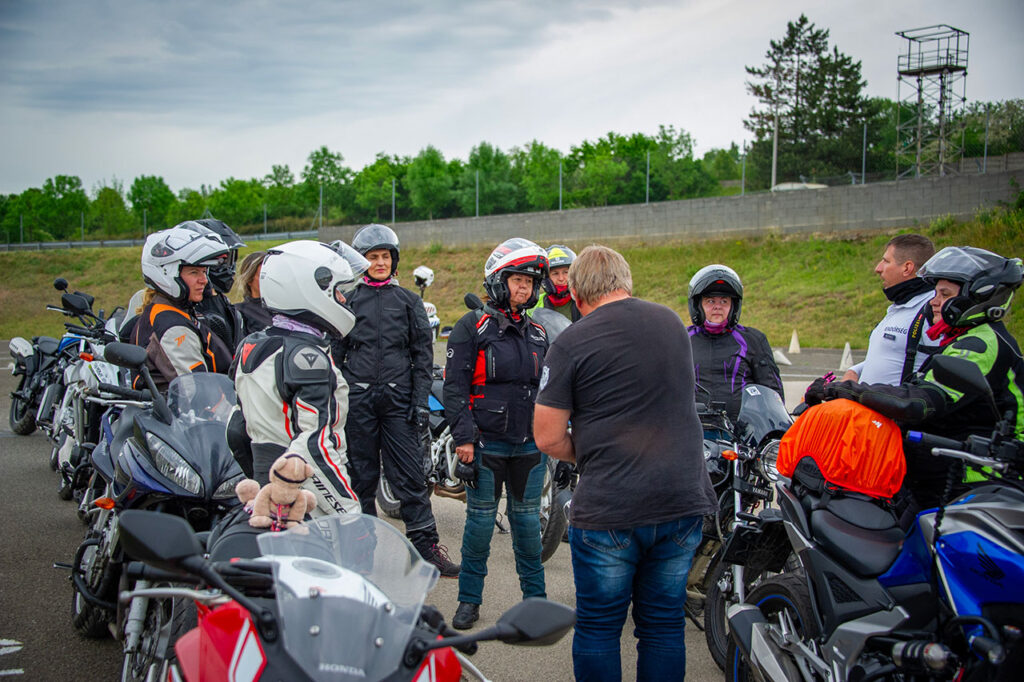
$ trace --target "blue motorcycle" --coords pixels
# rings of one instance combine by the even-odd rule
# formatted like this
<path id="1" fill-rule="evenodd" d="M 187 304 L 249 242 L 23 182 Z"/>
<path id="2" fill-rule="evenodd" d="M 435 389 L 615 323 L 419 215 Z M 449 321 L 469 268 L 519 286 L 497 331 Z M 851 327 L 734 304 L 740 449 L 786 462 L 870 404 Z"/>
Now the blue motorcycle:
<path id="1" fill-rule="evenodd" d="M 1003 419 L 990 437 L 972 436 L 963 442 L 910 431 L 906 440 L 927 446 L 934 455 L 956 459 L 989 471 L 988 479 L 939 508 L 921 512 L 908 535 L 899 527 L 894 511 L 868 497 L 824 488 L 812 459 L 806 457 L 798 464 L 792 480 L 778 484 L 779 509 L 769 509 L 738 527 L 724 550 L 725 561 L 746 566 L 748 570 L 781 570 L 787 554 L 795 551 L 802 568 L 767 579 L 741 602 L 727 609 L 732 638 L 726 662 L 727 680 L 811 681 L 934 680 L 1019 680 L 1024 656 L 1024 446 L 1013 438 L 1014 425 Z M 985 400 L 995 409 L 991 391 L 976 365 L 960 358 L 935 355 L 931 367 L 942 384 Z"/>
<path id="2" fill-rule="evenodd" d="M 129 612 L 118 606 L 116 595 L 123 580 L 124 552 L 120 542 L 119 516 L 126 509 L 161 511 L 184 518 L 197 531 L 206 531 L 239 503 L 233 488 L 244 476 L 225 442 L 227 421 L 236 400 L 232 381 L 224 375 L 205 373 L 182 375 L 171 382 L 165 399 L 157 390 L 145 366 L 146 352 L 142 347 L 114 342 L 105 347 L 105 360 L 116 365 L 138 370 L 148 388 L 142 392 L 118 386 L 103 386 L 108 393 L 118 396 L 123 403 L 109 411 L 102 420 L 103 437 L 90 454 L 91 465 L 102 492 L 90 495 L 93 507 L 86 512 L 89 529 L 72 562 L 72 624 L 85 637 L 102 637 L 108 632 L 125 641 L 126 679 L 144 678 L 150 660 L 159 654 L 161 638 L 174 619 L 170 602 L 142 599 L 133 600 Z"/>

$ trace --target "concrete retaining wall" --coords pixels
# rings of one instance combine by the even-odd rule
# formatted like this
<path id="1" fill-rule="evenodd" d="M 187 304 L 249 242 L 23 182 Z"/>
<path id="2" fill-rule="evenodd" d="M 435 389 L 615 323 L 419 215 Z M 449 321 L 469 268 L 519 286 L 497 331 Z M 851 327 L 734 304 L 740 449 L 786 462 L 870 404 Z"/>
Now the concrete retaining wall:
<path id="1" fill-rule="evenodd" d="M 934 177 L 880 183 L 645 204 L 432 221 L 402 222 L 395 227 L 404 245 L 423 247 L 435 243 L 455 247 L 496 244 L 512 236 L 526 237 L 542 244 L 563 241 L 576 243 L 624 239 L 641 241 L 678 240 L 756 236 L 773 234 L 864 232 L 925 224 L 945 214 L 967 219 L 983 208 L 992 208 L 1002 201 L 1011 201 L 1020 190 L 1011 186 L 1011 179 L 1024 183 L 1024 169 L 981 175 Z M 323 242 L 341 238 L 349 242 L 358 226 L 326 226 L 319 231 Z"/>

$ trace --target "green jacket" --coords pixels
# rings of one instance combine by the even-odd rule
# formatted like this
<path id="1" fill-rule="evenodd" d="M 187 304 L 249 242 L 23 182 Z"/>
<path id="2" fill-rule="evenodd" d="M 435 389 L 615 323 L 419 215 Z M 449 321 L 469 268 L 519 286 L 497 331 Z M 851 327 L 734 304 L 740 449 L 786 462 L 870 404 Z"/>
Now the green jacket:
<path id="1" fill-rule="evenodd" d="M 540 308 L 546 308 L 554 310 L 560 313 L 572 322 L 579 320 L 581 315 L 574 301 L 571 300 L 567 303 L 561 306 L 555 306 L 548 299 L 547 292 L 542 290 L 540 293 L 537 304 L 529 311 L 531 312 Z"/>

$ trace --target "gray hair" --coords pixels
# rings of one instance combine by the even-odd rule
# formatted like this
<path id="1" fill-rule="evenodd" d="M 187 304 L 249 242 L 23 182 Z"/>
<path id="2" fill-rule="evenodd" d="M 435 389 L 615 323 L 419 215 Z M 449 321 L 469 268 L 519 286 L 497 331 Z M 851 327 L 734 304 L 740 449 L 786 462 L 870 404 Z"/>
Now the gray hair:
<path id="1" fill-rule="evenodd" d="M 624 290 L 627 294 L 632 295 L 632 280 L 630 268 L 623 256 L 611 248 L 600 245 L 592 245 L 584 248 L 569 268 L 569 289 L 575 292 L 576 299 L 590 305 L 595 303 L 604 296 L 618 290 Z"/>

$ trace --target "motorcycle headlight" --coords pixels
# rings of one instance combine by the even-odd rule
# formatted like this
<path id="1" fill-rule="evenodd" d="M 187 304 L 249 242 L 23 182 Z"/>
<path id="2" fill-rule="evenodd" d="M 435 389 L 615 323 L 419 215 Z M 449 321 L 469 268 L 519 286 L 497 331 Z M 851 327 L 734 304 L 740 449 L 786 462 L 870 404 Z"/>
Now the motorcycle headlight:
<path id="1" fill-rule="evenodd" d="M 16 360 L 24 360 L 31 356 L 34 353 L 32 344 L 22 337 L 14 337 L 9 343 L 9 351 L 12 357 Z"/>
<path id="2" fill-rule="evenodd" d="M 231 498 L 235 496 L 235 485 L 245 478 L 243 474 L 239 474 L 224 481 L 218 486 L 213 495 L 213 499 L 218 500 Z"/>
<path id="3" fill-rule="evenodd" d="M 146 440 L 154 463 L 159 471 L 169 479 L 192 494 L 200 496 L 203 490 L 203 483 L 197 472 L 166 442 L 150 433 L 146 433 Z"/>
<path id="4" fill-rule="evenodd" d="M 762 475 L 769 481 L 774 482 L 778 480 L 780 476 L 777 469 L 777 461 L 779 453 L 780 440 L 772 440 L 765 445 L 761 452 L 758 462 Z"/>

